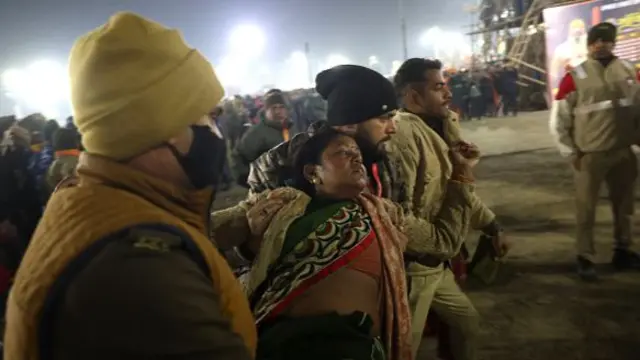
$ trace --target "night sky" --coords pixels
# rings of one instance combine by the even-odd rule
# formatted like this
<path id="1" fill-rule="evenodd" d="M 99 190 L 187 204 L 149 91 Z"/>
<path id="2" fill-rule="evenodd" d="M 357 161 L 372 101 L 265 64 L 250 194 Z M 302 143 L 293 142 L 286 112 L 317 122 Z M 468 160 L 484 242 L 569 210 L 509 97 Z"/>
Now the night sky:
<path id="1" fill-rule="evenodd" d="M 396 0 L 167 0 L 0 0 L 0 69 L 18 66 L 22 63 L 37 58 L 46 58 L 64 62 L 75 37 L 106 22 L 110 15 L 120 10 L 130 10 L 181 30 L 189 43 L 200 50 L 215 63 L 225 52 L 230 29 L 239 24 L 248 23 L 260 26 L 267 34 L 267 51 L 264 56 L 266 62 L 279 62 L 294 50 L 303 50 L 305 41 L 310 43 L 311 56 L 322 57 L 330 53 L 342 53 L 357 62 L 365 63 L 368 56 L 377 55 L 383 62 L 401 58 L 400 30 Z M 418 43 L 419 34 L 427 28 L 436 25 L 447 29 L 465 31 L 463 27 L 470 22 L 469 15 L 463 12 L 461 7 L 470 0 L 404 0 L 408 28 L 409 54 L 426 56 Z"/>
<path id="2" fill-rule="evenodd" d="M 42 112 L 51 117 L 62 118 L 71 112 L 66 77 L 66 66 L 69 52 L 76 38 L 102 25 L 116 12 L 126 10 L 136 12 L 151 19 L 180 30 L 187 42 L 210 59 L 229 96 L 239 93 L 257 93 L 266 88 L 277 87 L 288 89 L 312 86 L 314 74 L 329 66 L 338 65 L 332 59 L 340 58 L 339 63 L 369 64 L 369 56 L 376 56 L 379 62 L 375 69 L 386 74 L 392 73 L 393 61 L 402 60 L 402 42 L 398 0 L 0 0 L 0 86 L 0 114 L 17 114 L 22 116 L 32 112 Z M 403 0 L 407 27 L 408 56 L 435 56 L 433 49 L 420 46 L 420 35 L 436 25 L 446 31 L 467 32 L 472 17 L 463 11 L 464 4 L 475 0 Z M 249 41 L 243 46 L 231 48 L 230 38 L 235 29 L 246 25 L 260 28 L 266 39 L 262 52 L 256 51 L 256 42 Z M 56 65 L 50 70 L 41 70 L 43 75 L 35 75 L 32 71 L 29 80 L 13 80 L 21 85 L 20 91 L 8 85 L 7 74 L 44 62 Z M 309 54 L 302 56 L 307 67 L 302 69 L 291 62 L 295 53 L 305 51 L 305 43 L 309 43 Z M 242 65 L 238 65 L 238 59 L 249 59 Z"/>

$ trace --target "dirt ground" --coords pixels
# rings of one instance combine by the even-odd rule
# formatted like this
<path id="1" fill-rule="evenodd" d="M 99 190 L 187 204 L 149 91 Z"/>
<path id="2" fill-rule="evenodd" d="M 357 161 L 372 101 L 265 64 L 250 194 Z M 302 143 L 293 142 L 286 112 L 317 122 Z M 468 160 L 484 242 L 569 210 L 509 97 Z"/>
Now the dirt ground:
<path id="1" fill-rule="evenodd" d="M 469 295 L 483 317 L 481 340 L 481 359 L 574 360 L 623 360 L 640 359 L 640 273 L 613 273 L 609 267 L 612 243 L 611 217 L 603 191 L 602 205 L 599 209 L 597 231 L 601 281 L 596 284 L 584 284 L 575 277 L 574 261 L 572 177 L 565 161 L 552 149 L 517 154 L 503 155 L 485 159 L 478 165 L 479 193 L 483 200 L 493 208 L 514 242 L 514 247 L 508 258 L 505 271 L 510 277 L 505 283 L 487 288 L 469 289 Z M 640 221 L 636 221 L 636 230 L 640 230 Z"/>
<path id="2" fill-rule="evenodd" d="M 601 281 L 594 284 L 586 284 L 579 281 L 574 272 L 573 210 L 571 174 L 566 162 L 553 149 L 533 150 L 550 146 L 542 119 L 547 115 L 525 115 L 518 121 L 501 119 L 466 125 L 464 132 L 488 154 L 477 167 L 478 191 L 483 200 L 495 211 L 515 244 L 501 271 L 502 281 L 487 288 L 470 281 L 467 291 L 483 318 L 480 343 L 480 360 L 640 360 L 640 272 L 614 273 L 609 267 L 612 243 L 611 218 L 604 193 L 598 216 L 597 231 Z M 245 195 L 241 189 L 218 195 L 217 206 L 221 208 L 235 204 Z M 419 359 L 434 359 L 432 341 L 426 341 Z M 473 250 L 478 233 L 470 234 L 469 245 Z M 640 221 L 636 221 L 636 236 L 640 235 Z"/>

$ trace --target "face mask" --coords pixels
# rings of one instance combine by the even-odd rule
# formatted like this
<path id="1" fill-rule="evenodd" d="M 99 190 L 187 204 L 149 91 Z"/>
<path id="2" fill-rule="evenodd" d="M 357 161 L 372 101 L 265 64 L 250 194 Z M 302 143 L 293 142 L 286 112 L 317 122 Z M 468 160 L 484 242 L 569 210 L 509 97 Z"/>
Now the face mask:
<path id="1" fill-rule="evenodd" d="M 209 126 L 200 126 L 192 125 L 193 141 L 189 150 L 185 155 L 178 152 L 173 146 L 169 146 L 174 155 L 177 159 L 193 186 L 197 189 L 202 189 L 212 185 L 217 185 L 223 170 L 226 159 L 226 145 L 224 139 L 220 136 L 216 135 Z"/>

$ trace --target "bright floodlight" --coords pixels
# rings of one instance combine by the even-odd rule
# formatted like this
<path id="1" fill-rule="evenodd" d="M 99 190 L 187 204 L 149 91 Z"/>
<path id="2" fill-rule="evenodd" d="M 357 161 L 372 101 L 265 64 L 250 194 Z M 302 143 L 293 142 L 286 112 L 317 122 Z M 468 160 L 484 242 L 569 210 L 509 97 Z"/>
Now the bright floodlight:
<path id="1" fill-rule="evenodd" d="M 33 63 L 24 69 L 17 69 L 7 70 L 2 77 L 2 83 L 9 96 L 28 107 L 41 112 L 46 112 L 52 115 L 56 114 L 55 110 L 62 101 L 68 100 L 69 90 L 69 82 L 64 67 L 59 64 L 52 61 L 43 60 Z"/>
<path id="2" fill-rule="evenodd" d="M 457 58 L 471 54 L 471 47 L 464 35 L 458 32 L 446 31 L 434 26 L 425 31 L 420 37 L 420 42 L 421 46 L 427 49 L 432 49 L 436 58 L 451 61 L 451 58 Z"/>
<path id="3" fill-rule="evenodd" d="M 231 51 L 235 56 L 250 57 L 256 57 L 261 55 L 264 49 L 266 42 L 266 37 L 262 29 L 254 25 L 240 25 L 233 29 L 229 39 Z"/>
<path id="4" fill-rule="evenodd" d="M 27 73 L 29 78 L 29 84 L 31 88 L 28 100 L 35 105 L 42 106 L 46 108 L 51 107 L 55 104 L 67 98 L 69 92 L 69 82 L 67 77 L 65 68 L 56 62 L 45 60 L 32 63 L 27 69 Z"/>
<path id="5" fill-rule="evenodd" d="M 470 55 L 471 51 L 471 48 L 466 38 L 462 33 L 454 32 L 444 32 L 442 35 L 441 40 L 438 44 L 439 48 L 443 52 L 445 56 L 451 57 L 456 55 L 461 56 Z"/>
<path id="6" fill-rule="evenodd" d="M 333 54 L 328 56 L 326 64 L 326 67 L 329 68 L 340 65 L 343 65 L 351 63 L 351 60 L 347 57 L 343 55 L 339 54 Z"/>
<path id="7" fill-rule="evenodd" d="M 23 71 L 16 69 L 9 69 L 2 73 L 2 86 L 7 92 L 14 93 L 19 92 L 20 87 L 23 86 L 26 77 Z"/>
<path id="8" fill-rule="evenodd" d="M 419 39 L 420 45 L 426 48 L 431 47 L 440 42 L 443 31 L 439 27 L 435 26 L 430 28 L 423 32 Z"/>

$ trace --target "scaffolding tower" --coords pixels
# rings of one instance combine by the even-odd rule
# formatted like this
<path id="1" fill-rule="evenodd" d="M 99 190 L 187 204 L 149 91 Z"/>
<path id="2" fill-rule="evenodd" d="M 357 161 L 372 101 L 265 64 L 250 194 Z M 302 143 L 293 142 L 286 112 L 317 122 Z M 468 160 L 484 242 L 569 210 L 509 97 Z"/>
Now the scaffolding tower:
<path id="1" fill-rule="evenodd" d="M 482 45 L 478 57 L 484 62 L 502 61 L 506 64 L 517 69 L 519 76 L 518 82 L 520 86 L 520 103 L 525 106 L 532 101 L 536 101 L 532 97 L 539 99 L 542 95 L 548 104 L 547 90 L 546 57 L 544 26 L 542 15 L 542 9 L 566 3 L 585 1 L 581 0 L 482 0 L 478 10 L 478 22 L 469 34 L 472 38 L 480 36 Z"/>

